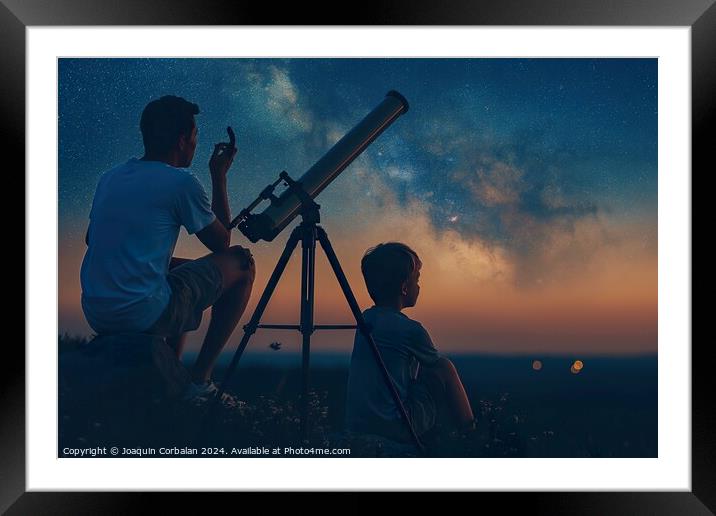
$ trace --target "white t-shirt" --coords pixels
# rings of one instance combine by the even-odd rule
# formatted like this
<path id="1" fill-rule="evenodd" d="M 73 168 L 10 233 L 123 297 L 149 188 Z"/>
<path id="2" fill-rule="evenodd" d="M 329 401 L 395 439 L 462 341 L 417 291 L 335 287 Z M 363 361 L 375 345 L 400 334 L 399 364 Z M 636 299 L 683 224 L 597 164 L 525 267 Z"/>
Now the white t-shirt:
<path id="1" fill-rule="evenodd" d="M 90 214 L 89 243 L 81 268 L 82 308 L 89 324 L 98 333 L 139 332 L 149 329 L 162 313 L 169 301 L 171 290 L 166 280 L 169 265 L 181 226 L 191 235 L 211 224 L 215 218 L 206 192 L 196 177 L 189 171 L 156 161 L 144 161 L 133 158 L 126 162 L 104 173 L 99 181 Z"/>

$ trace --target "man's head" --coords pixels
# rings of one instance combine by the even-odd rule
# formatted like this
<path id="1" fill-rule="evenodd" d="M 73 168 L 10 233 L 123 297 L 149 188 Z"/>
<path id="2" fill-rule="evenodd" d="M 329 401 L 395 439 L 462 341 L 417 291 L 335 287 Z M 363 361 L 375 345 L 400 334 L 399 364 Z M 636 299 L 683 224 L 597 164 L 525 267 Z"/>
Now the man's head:
<path id="1" fill-rule="evenodd" d="M 416 252 L 406 245 L 398 242 L 390 242 L 380 244 L 368 250 L 363 257 L 361 263 L 361 268 L 370 296 L 377 305 L 393 305 L 399 300 L 401 307 L 410 307 L 415 305 L 418 297 L 420 288 L 418 282 L 422 264 Z"/>
<path id="2" fill-rule="evenodd" d="M 180 97 L 168 95 L 150 102 L 145 108 L 142 114 L 140 124 L 145 150 L 145 155 L 159 157 L 174 157 L 178 167 L 188 167 L 192 161 L 197 141 L 197 130 L 194 116 L 200 112 L 198 106 Z"/>

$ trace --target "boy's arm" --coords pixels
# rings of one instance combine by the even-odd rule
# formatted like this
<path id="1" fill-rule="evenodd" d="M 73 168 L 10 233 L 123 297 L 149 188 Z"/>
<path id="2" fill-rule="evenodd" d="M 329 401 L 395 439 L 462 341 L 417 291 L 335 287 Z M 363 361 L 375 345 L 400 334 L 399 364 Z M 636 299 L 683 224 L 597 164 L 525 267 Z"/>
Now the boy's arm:
<path id="1" fill-rule="evenodd" d="M 411 347 L 414 355 L 420 365 L 428 367 L 434 364 L 439 360 L 440 356 L 431 339 L 429 334 L 421 324 L 417 322 L 411 340 Z"/>

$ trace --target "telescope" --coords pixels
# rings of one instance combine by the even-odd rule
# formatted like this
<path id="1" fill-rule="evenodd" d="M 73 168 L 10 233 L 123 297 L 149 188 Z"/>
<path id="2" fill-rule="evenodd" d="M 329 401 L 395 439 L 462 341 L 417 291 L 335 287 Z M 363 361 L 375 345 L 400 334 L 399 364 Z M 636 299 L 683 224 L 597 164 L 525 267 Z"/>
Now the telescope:
<path id="1" fill-rule="evenodd" d="M 263 190 L 258 197 L 231 222 L 229 229 L 236 227 L 253 243 L 262 240 L 271 241 L 299 214 L 303 221 L 294 228 L 259 300 L 250 321 L 244 326 L 244 334 L 228 367 L 215 398 L 220 400 L 252 335 L 260 328 L 278 330 L 299 330 L 302 335 L 302 358 L 301 433 L 305 443 L 308 438 L 308 408 L 310 343 L 312 333 L 317 330 L 358 329 L 366 339 L 389 391 L 413 440 L 419 449 L 423 448 L 396 387 L 389 373 L 353 293 L 326 232 L 320 225 L 319 205 L 313 200 L 322 191 L 387 128 L 401 115 L 408 111 L 408 101 L 399 93 L 391 89 L 379 104 L 342 138 L 298 180 L 292 179 L 285 170 L 281 172 L 278 179 Z M 315 267 L 316 243 L 323 249 L 355 319 L 356 325 L 330 324 L 314 324 Z M 263 314 L 294 250 L 300 242 L 302 246 L 300 324 L 260 324 Z M 250 212 L 266 199 L 270 205 L 259 215 Z M 278 197 L 272 192 L 282 181 L 288 187 Z"/>
<path id="2" fill-rule="evenodd" d="M 386 95 L 382 102 L 369 113 L 352 129 L 337 142 L 330 150 L 295 182 L 284 170 L 275 182 L 267 186 L 256 199 L 231 222 L 229 229 L 236 227 L 254 244 L 260 240 L 271 241 L 298 215 L 308 202 L 317 196 L 346 168 L 387 128 L 401 115 L 408 111 L 409 105 L 406 99 L 397 91 L 391 90 Z M 250 212 L 264 200 L 270 201 L 270 205 L 260 214 L 254 214 Z M 272 192 L 282 181 L 288 188 L 278 197 Z"/>

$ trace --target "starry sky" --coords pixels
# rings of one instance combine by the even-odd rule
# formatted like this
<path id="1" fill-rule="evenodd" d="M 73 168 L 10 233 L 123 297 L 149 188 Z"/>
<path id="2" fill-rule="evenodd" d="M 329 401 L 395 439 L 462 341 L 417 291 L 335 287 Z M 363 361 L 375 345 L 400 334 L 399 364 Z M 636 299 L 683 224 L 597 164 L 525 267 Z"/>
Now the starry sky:
<path id="1" fill-rule="evenodd" d="M 423 263 L 420 300 L 405 314 L 424 323 L 439 349 L 451 352 L 611 354 L 657 352 L 657 59 L 296 59 L 60 59 L 58 66 L 59 182 L 59 332 L 90 335 L 80 307 L 79 271 L 92 196 L 101 173 L 143 152 L 138 120 L 146 103 L 165 94 L 179 95 L 200 105 L 198 145 L 191 169 L 210 193 L 208 159 L 215 143 L 226 140 L 227 124 L 236 131 L 238 152 L 229 175 L 229 197 L 233 217 L 284 169 L 297 179 L 393 88 L 407 97 L 411 107 L 321 194 L 322 219 L 362 308 L 372 305 L 360 275 L 360 259 L 366 249 L 382 241 L 402 241 L 416 249 Z M 318 253 L 316 323 L 351 323 L 351 317 L 324 258 Z M 296 253 L 262 321 L 295 324 L 298 316 L 300 253 Z M 250 244 L 239 232 L 233 232 L 232 243 L 252 247 L 258 266 L 254 295 L 240 327 L 249 317 L 291 230 L 286 230 L 271 243 Z M 318 332 L 313 341 L 320 348 L 350 352 L 351 332 Z M 195 258 L 208 252 L 196 238 L 182 231 L 176 255 Z M 261 349 L 274 339 L 297 346 L 298 335 L 265 331 L 254 338 Z M 198 348 L 208 321 L 208 311 L 201 328 L 189 337 L 189 347 Z M 238 329 L 229 344 L 237 344 L 242 332 Z"/>

